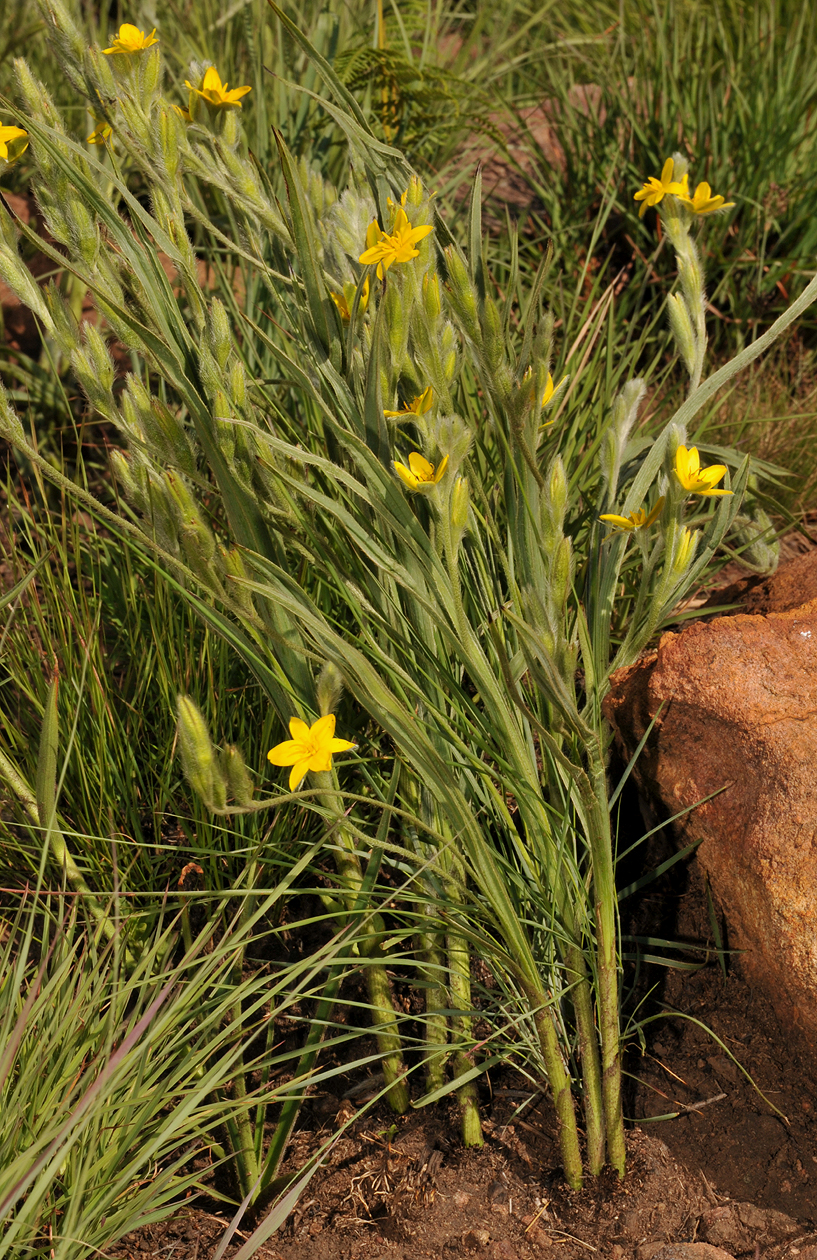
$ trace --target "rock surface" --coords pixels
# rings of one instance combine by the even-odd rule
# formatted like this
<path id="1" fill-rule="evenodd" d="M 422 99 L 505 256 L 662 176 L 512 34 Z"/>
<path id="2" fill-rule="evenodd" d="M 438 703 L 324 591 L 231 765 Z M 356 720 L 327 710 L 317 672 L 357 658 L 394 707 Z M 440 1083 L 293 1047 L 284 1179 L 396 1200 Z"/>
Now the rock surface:
<path id="1" fill-rule="evenodd" d="M 763 616 L 735 615 L 693 625 L 679 633 L 663 635 L 657 651 L 615 676 L 604 709 L 628 758 L 653 719 L 661 711 L 634 773 L 648 793 L 659 796 L 670 815 L 689 810 L 679 824 L 685 842 L 704 838 L 697 852 L 730 927 L 730 946 L 746 951 L 740 961 L 750 980 L 765 992 L 782 1021 L 795 1024 L 817 1046 L 817 598 L 795 610 Z"/>

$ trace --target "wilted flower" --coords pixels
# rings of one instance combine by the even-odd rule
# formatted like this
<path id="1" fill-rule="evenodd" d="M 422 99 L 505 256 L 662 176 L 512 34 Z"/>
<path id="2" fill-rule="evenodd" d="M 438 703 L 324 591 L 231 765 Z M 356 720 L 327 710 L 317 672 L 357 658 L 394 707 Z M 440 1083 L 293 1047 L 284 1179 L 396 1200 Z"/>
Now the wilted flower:
<path id="1" fill-rule="evenodd" d="M 351 318 L 351 311 L 354 304 L 354 297 L 357 287 L 354 283 L 344 284 L 342 293 L 336 293 L 330 290 L 330 295 L 338 310 L 344 323 L 349 323 Z M 368 275 L 362 286 L 358 310 L 361 315 L 367 310 L 370 289 Z"/>
<path id="2" fill-rule="evenodd" d="M 267 757 L 272 764 L 279 767 L 292 767 L 289 779 L 289 790 L 295 791 L 308 771 L 325 772 L 331 770 L 331 755 L 356 748 L 354 742 L 334 737 L 336 721 L 335 714 L 331 713 L 320 718 L 309 727 L 301 718 L 292 717 L 289 722 L 289 728 L 292 738 L 277 745 L 267 753 Z"/>
<path id="3" fill-rule="evenodd" d="M 693 196 L 681 195 L 679 199 L 692 210 L 694 214 L 703 215 L 721 209 L 732 208 L 735 202 L 726 202 L 722 195 L 712 195 L 710 185 L 706 182 L 700 182 L 697 187 Z"/>
<path id="4" fill-rule="evenodd" d="M 251 91 L 251 86 L 243 86 L 229 90 L 226 82 L 222 84 L 219 74 L 215 67 L 211 66 L 205 72 L 201 88 L 197 88 L 186 80 L 184 85 L 198 95 L 214 108 L 221 108 L 242 107 L 239 99 Z"/>
<path id="5" fill-rule="evenodd" d="M 404 263 L 419 255 L 419 251 L 413 247 L 418 242 L 426 237 L 434 228 L 430 225 L 421 225 L 413 229 L 402 206 L 396 212 L 392 233 L 388 234 L 382 231 L 376 221 L 370 224 L 367 234 L 367 249 L 360 255 L 359 260 L 364 265 L 377 264 L 377 277 L 383 279 L 386 272 L 393 263 Z M 375 244 L 369 243 L 374 228 L 380 234 Z"/>
<path id="6" fill-rule="evenodd" d="M 680 181 L 673 181 L 674 163 L 673 158 L 668 158 L 664 164 L 660 178 L 650 177 L 644 184 L 641 189 L 634 194 L 634 199 L 643 202 L 639 211 L 639 218 L 643 216 L 648 207 L 658 205 L 665 195 L 670 194 L 688 198 L 688 176 L 684 175 Z"/>
<path id="7" fill-rule="evenodd" d="M 682 486 L 687 492 L 705 496 L 719 496 L 733 494 L 730 490 L 713 488 L 727 473 L 727 466 L 720 464 L 713 465 L 701 470 L 698 450 L 694 447 L 689 450 L 681 444 L 677 449 L 675 461 L 675 472 Z"/>
<path id="8" fill-rule="evenodd" d="M 400 478 L 409 489 L 416 490 L 422 486 L 439 484 L 449 460 L 447 454 L 436 468 L 419 452 L 411 452 L 408 458 L 409 468 L 397 461 L 393 462 L 393 467 Z"/>
<path id="9" fill-rule="evenodd" d="M 110 124 L 104 120 L 95 120 L 97 124 L 92 132 L 86 139 L 86 143 L 98 145 L 104 145 L 112 135 L 112 128 Z"/>
<path id="10" fill-rule="evenodd" d="M 613 526 L 614 531 L 631 532 L 641 528 L 646 528 L 653 524 L 660 514 L 666 498 L 662 495 L 648 514 L 646 509 L 642 508 L 626 516 L 614 514 L 602 514 L 599 519 Z"/>
<path id="11" fill-rule="evenodd" d="M 12 125 L 1 125 L 0 130 L 0 158 L 10 164 L 19 158 L 28 146 L 29 140 L 28 133 L 24 130 Z"/>
<path id="12" fill-rule="evenodd" d="M 405 420 L 413 416 L 421 416 L 430 410 L 434 403 L 432 386 L 428 386 L 421 395 L 415 397 L 411 403 L 406 403 L 401 410 L 385 410 L 383 414 L 387 417 Z"/>
<path id="13" fill-rule="evenodd" d="M 132 54 L 144 50 L 159 42 L 155 37 L 155 27 L 148 36 L 129 22 L 121 25 L 117 34 L 113 39 L 111 47 L 103 50 L 106 55 L 121 53 Z"/>

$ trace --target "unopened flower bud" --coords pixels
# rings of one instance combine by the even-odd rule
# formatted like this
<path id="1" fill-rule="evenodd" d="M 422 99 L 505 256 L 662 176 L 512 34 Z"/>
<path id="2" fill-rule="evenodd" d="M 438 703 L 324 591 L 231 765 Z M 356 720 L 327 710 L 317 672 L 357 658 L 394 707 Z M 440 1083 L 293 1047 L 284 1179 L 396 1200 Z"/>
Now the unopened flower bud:
<path id="1" fill-rule="evenodd" d="M 68 357 L 80 343 L 79 327 L 76 317 L 60 291 L 52 281 L 45 287 L 44 296 L 52 321 L 52 334 L 62 353 Z"/>
<path id="2" fill-rule="evenodd" d="M 482 313 L 482 341 L 484 358 L 490 372 L 496 372 L 503 360 L 505 351 L 501 318 L 496 304 L 492 298 L 488 297 L 484 303 Z"/>
<path id="3" fill-rule="evenodd" d="M 451 501 L 450 510 L 453 529 L 460 535 L 465 532 L 468 524 L 470 493 L 467 478 L 458 477 L 454 484 L 451 494 Z"/>
<path id="4" fill-rule="evenodd" d="M 317 696 L 320 714 L 324 716 L 336 712 L 342 693 L 344 685 L 343 677 L 337 667 L 331 662 L 326 662 L 322 669 L 317 682 Z"/>
<path id="5" fill-rule="evenodd" d="M 685 527 L 678 533 L 675 554 L 672 561 L 672 575 L 675 580 L 680 579 L 690 567 L 694 558 L 700 535 L 700 531 L 693 531 Z"/>
<path id="6" fill-rule="evenodd" d="M 686 303 L 682 295 L 670 294 L 667 299 L 667 307 L 671 330 L 679 353 L 690 376 L 695 369 L 696 355 L 695 334 Z"/>
<path id="7" fill-rule="evenodd" d="M 218 298 L 212 298 L 207 315 L 207 338 L 208 344 L 219 367 L 223 371 L 226 366 L 232 347 L 232 338 L 230 324 L 225 308 Z"/>
<path id="8" fill-rule="evenodd" d="M 247 806 L 251 804 L 253 799 L 254 787 L 241 752 L 235 745 L 228 745 L 220 752 L 219 759 L 220 771 L 225 782 L 228 797 L 239 806 Z"/>
<path id="9" fill-rule="evenodd" d="M 543 503 L 543 527 L 547 550 L 552 550 L 557 546 L 562 536 L 565 515 L 567 507 L 569 487 L 563 462 L 560 456 L 556 455 L 551 463 L 547 476 L 547 496 Z"/>
<path id="10" fill-rule="evenodd" d="M 553 559 L 550 580 L 550 596 L 554 611 L 557 615 L 561 615 L 567 603 L 572 578 L 573 558 L 571 539 L 563 535 Z"/>
<path id="11" fill-rule="evenodd" d="M 450 286 L 452 305 L 462 325 L 464 331 L 471 341 L 479 346 L 481 337 L 477 311 L 477 297 L 464 262 L 455 247 L 451 246 L 446 249 L 445 254 Z"/>
<path id="12" fill-rule="evenodd" d="M 428 271 L 423 277 L 422 287 L 424 308 L 427 318 L 432 321 L 436 321 L 441 313 L 441 298 L 439 277 L 436 272 Z"/>
<path id="13" fill-rule="evenodd" d="M 190 697 L 179 695 L 177 709 L 177 731 L 178 743 L 184 775 L 192 789 L 209 807 L 223 808 L 226 803 L 226 784 L 218 763 L 210 737 L 208 726 L 200 710 Z"/>

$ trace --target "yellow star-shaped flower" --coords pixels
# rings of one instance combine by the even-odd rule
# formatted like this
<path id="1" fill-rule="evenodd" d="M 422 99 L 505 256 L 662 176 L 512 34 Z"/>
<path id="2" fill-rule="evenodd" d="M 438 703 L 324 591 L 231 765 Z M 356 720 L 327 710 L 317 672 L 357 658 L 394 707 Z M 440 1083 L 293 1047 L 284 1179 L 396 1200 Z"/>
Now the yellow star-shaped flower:
<path id="1" fill-rule="evenodd" d="M 295 791 L 308 771 L 325 772 L 330 770 L 334 753 L 350 750 L 356 747 L 354 742 L 334 737 L 336 721 L 335 714 L 328 714 L 309 726 L 300 718 L 292 717 L 289 722 L 289 728 L 292 738 L 277 745 L 267 753 L 268 760 L 277 767 L 292 767 L 289 779 L 289 791 Z"/>
<path id="2" fill-rule="evenodd" d="M 359 260 L 364 265 L 377 264 L 377 277 L 383 279 L 387 270 L 395 263 L 405 263 L 420 254 L 414 245 L 433 231 L 433 225 L 423 225 L 412 228 L 404 209 L 400 207 L 396 212 L 392 234 L 384 233 L 376 223 L 371 224 L 367 233 L 367 249 L 360 255 Z M 373 226 L 379 233 L 379 239 L 374 243 L 369 242 Z"/>
<path id="3" fill-rule="evenodd" d="M 0 129 L 0 158 L 10 164 L 18 159 L 28 146 L 29 140 L 28 133 L 24 130 L 12 125 L 2 125 Z"/>
<path id="4" fill-rule="evenodd" d="M 706 182 L 700 182 L 697 187 L 692 197 L 685 195 L 680 195 L 680 200 L 697 215 L 704 215 L 720 209 L 732 208 L 735 202 L 726 202 L 722 195 L 712 195 L 710 185 Z"/>
<path id="5" fill-rule="evenodd" d="M 421 454 L 417 452 L 411 452 L 408 458 L 408 467 L 396 460 L 393 464 L 394 470 L 407 487 L 413 491 L 420 490 L 433 486 L 439 483 L 445 471 L 449 456 L 445 456 L 436 468 Z"/>
<path id="6" fill-rule="evenodd" d="M 648 207 L 658 205 L 665 195 L 688 196 L 688 176 L 684 175 L 680 181 L 673 180 L 674 162 L 673 158 L 668 158 L 664 164 L 660 178 L 650 177 L 644 184 L 641 189 L 634 194 L 634 199 L 642 202 L 639 212 L 639 218 L 643 216 Z"/>
<path id="7" fill-rule="evenodd" d="M 421 395 L 415 397 L 411 403 L 406 403 L 401 410 L 385 410 L 383 414 L 387 417 L 405 420 L 413 416 L 421 416 L 430 410 L 434 403 L 432 386 L 428 386 Z"/>
<path id="8" fill-rule="evenodd" d="M 613 526 L 613 532 L 632 532 L 638 529 L 646 528 L 653 524 L 660 514 L 666 498 L 661 496 L 649 513 L 643 508 L 626 516 L 614 514 L 602 514 L 599 519 Z"/>
<path id="9" fill-rule="evenodd" d="M 155 27 L 148 36 L 129 22 L 121 25 L 117 34 L 113 39 L 111 47 L 103 50 L 104 54 L 108 55 L 121 53 L 129 55 L 146 49 L 159 42 L 155 36 Z"/>
<path id="10" fill-rule="evenodd" d="M 222 84 L 219 74 L 215 67 L 211 66 L 205 72 L 201 88 L 197 88 L 188 81 L 185 81 L 185 86 L 198 95 L 214 108 L 229 108 L 233 107 L 242 108 L 240 98 L 252 90 L 250 86 L 243 86 L 229 90 L 226 82 Z"/>
<path id="11" fill-rule="evenodd" d="M 675 461 L 675 472 L 681 485 L 687 492 L 707 497 L 729 495 L 734 493 L 730 490 L 714 488 L 717 482 L 723 478 L 727 471 L 726 465 L 718 464 L 701 469 L 699 451 L 695 447 L 688 449 L 681 444 L 677 449 Z"/>

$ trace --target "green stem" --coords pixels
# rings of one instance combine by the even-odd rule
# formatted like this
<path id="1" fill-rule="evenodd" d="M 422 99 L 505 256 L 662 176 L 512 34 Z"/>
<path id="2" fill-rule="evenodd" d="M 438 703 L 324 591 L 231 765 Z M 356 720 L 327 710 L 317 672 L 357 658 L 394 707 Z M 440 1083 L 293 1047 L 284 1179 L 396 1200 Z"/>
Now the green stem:
<path id="1" fill-rule="evenodd" d="M 602 1171 L 605 1161 L 605 1120 L 602 1083 L 602 1075 L 592 989 L 587 972 L 586 960 L 583 951 L 574 943 L 567 949 L 565 959 L 568 973 L 576 977 L 576 981 L 571 993 L 579 1041 L 579 1059 L 582 1070 L 588 1169 L 592 1175 L 598 1175 Z"/>
<path id="2" fill-rule="evenodd" d="M 554 1019 L 543 993 L 532 986 L 526 986 L 526 996 L 531 1007 L 536 1012 L 535 1021 L 541 1049 L 552 1094 L 559 1130 L 559 1139 L 564 1173 L 569 1186 L 574 1189 L 581 1189 L 583 1177 L 582 1163 L 571 1083 L 561 1055 Z"/>
<path id="3" fill-rule="evenodd" d="M 443 981 L 444 965 L 440 933 L 429 926 L 419 935 L 418 950 L 420 963 L 419 972 L 424 986 L 426 1014 L 424 1035 L 426 1051 L 425 1060 L 425 1084 L 427 1092 L 431 1093 L 443 1086 L 445 1079 L 444 1065 L 448 1038 L 448 1018 L 446 1012 L 448 1005 L 446 987 Z M 426 906 L 423 913 L 427 920 L 437 913 L 431 906 Z"/>
<path id="4" fill-rule="evenodd" d="M 451 1017 L 452 1042 L 455 1047 L 452 1068 L 456 1078 L 471 1071 L 474 1065 L 462 1047 L 473 1042 L 471 1007 L 470 956 L 467 942 L 453 924 L 446 936 L 449 971 L 449 982 L 454 1013 Z M 463 1140 L 466 1147 L 484 1145 L 478 1102 L 478 1092 L 474 1080 L 461 1085 L 457 1092 L 461 1111 Z M 455 905 L 462 900 L 463 888 L 457 872 L 448 882 L 446 891 L 450 901 Z"/>
<path id="5" fill-rule="evenodd" d="M 391 995 L 391 989 L 380 942 L 384 935 L 384 926 L 380 914 L 373 914 L 368 921 L 368 930 L 357 939 L 361 955 L 366 959 L 365 973 L 372 1020 L 385 1081 L 388 1087 L 387 1099 L 393 1111 L 403 1115 L 408 1109 L 410 1101 L 397 1018 Z M 344 815 L 341 797 L 334 784 L 332 771 L 314 773 L 315 783 L 320 790 L 320 801 L 337 823 L 337 843 L 334 853 L 340 888 L 340 895 L 346 907 L 347 916 L 365 911 L 365 895 L 363 874 L 353 838 L 342 822 Z"/>
<path id="6" fill-rule="evenodd" d="M 587 803 L 589 840 L 593 867 L 593 882 L 597 939 L 597 988 L 601 1049 L 602 1089 L 608 1160 L 620 1178 L 624 1176 L 626 1155 L 623 1125 L 618 980 L 618 939 L 614 869 L 608 800 L 606 767 L 599 746 L 588 746 L 590 793 Z"/>

